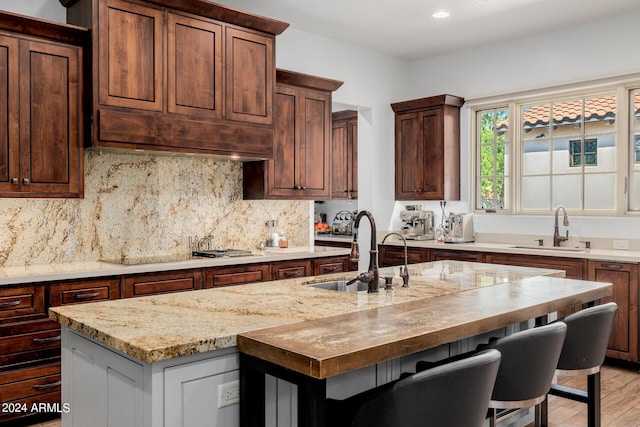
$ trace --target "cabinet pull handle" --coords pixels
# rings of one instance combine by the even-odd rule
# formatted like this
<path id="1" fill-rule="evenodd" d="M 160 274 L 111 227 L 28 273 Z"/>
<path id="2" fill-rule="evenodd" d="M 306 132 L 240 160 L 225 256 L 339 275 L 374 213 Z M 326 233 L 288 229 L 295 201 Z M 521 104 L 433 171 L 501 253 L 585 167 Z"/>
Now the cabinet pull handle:
<path id="1" fill-rule="evenodd" d="M 300 273 L 298 270 L 294 270 L 292 271 L 284 271 L 283 274 L 285 276 L 289 276 L 301 274 Z"/>
<path id="2" fill-rule="evenodd" d="M 30 179 L 28 178 L 23 178 L 22 183 L 26 185 L 30 184 Z"/>
<path id="3" fill-rule="evenodd" d="M 323 266 L 323 269 L 326 271 L 334 271 L 338 269 L 340 267 L 336 266 Z"/>
<path id="4" fill-rule="evenodd" d="M 613 269 L 623 269 L 624 267 L 623 265 L 619 264 L 602 264 L 603 269 L 604 268 Z"/>
<path id="5" fill-rule="evenodd" d="M 37 384 L 33 386 L 34 389 L 39 390 L 43 390 L 57 387 L 61 385 L 61 380 L 59 380 L 57 381 L 52 383 L 46 384 Z"/>
<path id="6" fill-rule="evenodd" d="M 33 341 L 34 343 L 38 344 L 54 342 L 59 341 L 61 340 L 61 336 L 59 334 L 58 336 L 45 338 L 34 338 Z"/>
<path id="7" fill-rule="evenodd" d="M 0 303 L 0 308 L 4 308 L 13 307 L 18 305 L 21 304 L 22 300 L 14 300 L 16 301 L 4 302 Z"/>
<path id="8" fill-rule="evenodd" d="M 15 177 L 11 179 L 11 183 L 15 185 L 18 185 L 19 181 L 18 178 Z"/>
<path id="9" fill-rule="evenodd" d="M 85 300 L 89 299 L 94 298 L 100 295 L 100 293 L 98 292 L 93 292 L 91 293 L 75 294 L 73 295 L 73 299 L 78 300 Z"/>

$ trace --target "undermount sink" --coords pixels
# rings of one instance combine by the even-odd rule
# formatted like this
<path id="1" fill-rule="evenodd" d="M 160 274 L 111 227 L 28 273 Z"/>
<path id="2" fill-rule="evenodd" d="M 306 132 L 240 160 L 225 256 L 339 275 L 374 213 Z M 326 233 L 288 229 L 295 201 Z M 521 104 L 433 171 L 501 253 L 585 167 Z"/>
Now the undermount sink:
<path id="1" fill-rule="evenodd" d="M 306 286 L 310 287 L 317 288 L 342 292 L 349 292 L 368 291 L 368 284 L 364 282 L 357 281 L 347 286 L 347 280 L 340 280 L 338 281 L 331 281 L 327 282 L 313 283 Z"/>
<path id="2" fill-rule="evenodd" d="M 584 252 L 585 250 L 584 248 L 570 247 L 559 247 L 547 246 L 525 245 L 516 245 L 511 248 L 522 249 L 545 250 L 555 251 L 576 252 Z"/>

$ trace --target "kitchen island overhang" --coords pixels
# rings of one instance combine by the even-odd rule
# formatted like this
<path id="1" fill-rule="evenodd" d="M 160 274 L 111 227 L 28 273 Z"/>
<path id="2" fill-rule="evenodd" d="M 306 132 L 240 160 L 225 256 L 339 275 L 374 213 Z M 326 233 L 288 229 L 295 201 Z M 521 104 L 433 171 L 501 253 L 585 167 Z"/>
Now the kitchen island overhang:
<path id="1" fill-rule="evenodd" d="M 207 413 L 200 418 L 214 426 L 239 426 L 237 406 L 211 405 L 220 389 L 210 383 L 208 392 L 179 397 L 175 391 L 212 378 L 224 378 L 225 385 L 235 381 L 250 370 L 239 371 L 236 344 L 252 358 L 295 374 L 321 391 L 326 389 L 327 379 L 342 378 L 339 372 L 352 372 L 359 367 L 413 353 L 447 341 L 529 319 L 573 305 L 600 299 L 611 294 L 611 285 L 548 277 L 564 275 L 562 271 L 449 261 L 411 265 L 411 289 L 400 288 L 375 294 L 335 292 L 303 286 L 310 281 L 335 280 L 344 276 L 297 279 L 176 294 L 56 308 L 49 315 L 63 324 L 63 401 L 70 403 L 72 409 L 63 419 L 101 417 L 112 412 L 122 417 L 125 402 L 140 401 L 142 406 L 131 405 L 130 418 L 140 420 L 132 425 L 146 426 L 169 426 L 184 413 Z M 298 416 L 311 416 L 298 422 L 299 427 L 321 421 L 298 388 Z M 137 374 L 127 374 L 127 394 L 122 387 L 111 390 L 107 378 L 124 365 Z M 240 381 L 242 399 L 250 398 L 251 413 L 259 413 L 266 403 L 246 392 L 246 378 Z M 201 377 L 191 375 L 205 365 L 213 368 Z M 292 366 L 286 355 L 299 359 L 300 367 Z M 97 399 L 92 396 L 111 396 L 111 392 L 121 399 Z M 209 422 L 217 416 L 232 417 L 223 421 Z M 396 274 L 397 269 L 384 269 L 385 274 Z M 92 360 L 92 369 L 84 365 L 84 360 Z M 76 353 L 80 365 L 72 363 Z M 307 349 L 297 352 L 303 342 Z M 259 379 L 265 373 L 254 372 Z"/>

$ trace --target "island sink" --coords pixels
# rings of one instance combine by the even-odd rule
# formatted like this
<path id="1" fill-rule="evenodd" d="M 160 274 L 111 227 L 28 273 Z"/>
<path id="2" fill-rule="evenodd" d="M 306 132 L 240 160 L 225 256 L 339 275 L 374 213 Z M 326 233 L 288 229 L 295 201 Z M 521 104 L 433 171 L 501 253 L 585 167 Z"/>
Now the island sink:
<path id="1" fill-rule="evenodd" d="M 334 281 L 315 283 L 308 285 L 310 287 L 343 292 L 349 292 L 368 291 L 368 283 L 364 282 L 357 281 L 347 285 L 348 281 L 344 280 L 340 280 L 338 281 Z"/>

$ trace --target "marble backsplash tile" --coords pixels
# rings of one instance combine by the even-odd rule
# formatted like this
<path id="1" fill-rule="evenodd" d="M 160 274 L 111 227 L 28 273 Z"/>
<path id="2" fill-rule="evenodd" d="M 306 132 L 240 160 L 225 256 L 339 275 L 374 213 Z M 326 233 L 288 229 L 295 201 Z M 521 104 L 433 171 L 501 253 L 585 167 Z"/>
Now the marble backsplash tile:
<path id="1" fill-rule="evenodd" d="M 255 249 L 267 236 L 266 220 L 277 219 L 281 228 L 287 235 L 290 246 L 309 246 L 309 201 L 246 201 L 242 199 L 242 162 L 199 157 L 88 151 L 85 154 L 85 199 L 0 199 L 0 266 L 56 263 L 156 256 L 182 256 L 188 254 L 188 237 L 212 235 L 213 246 Z"/>

